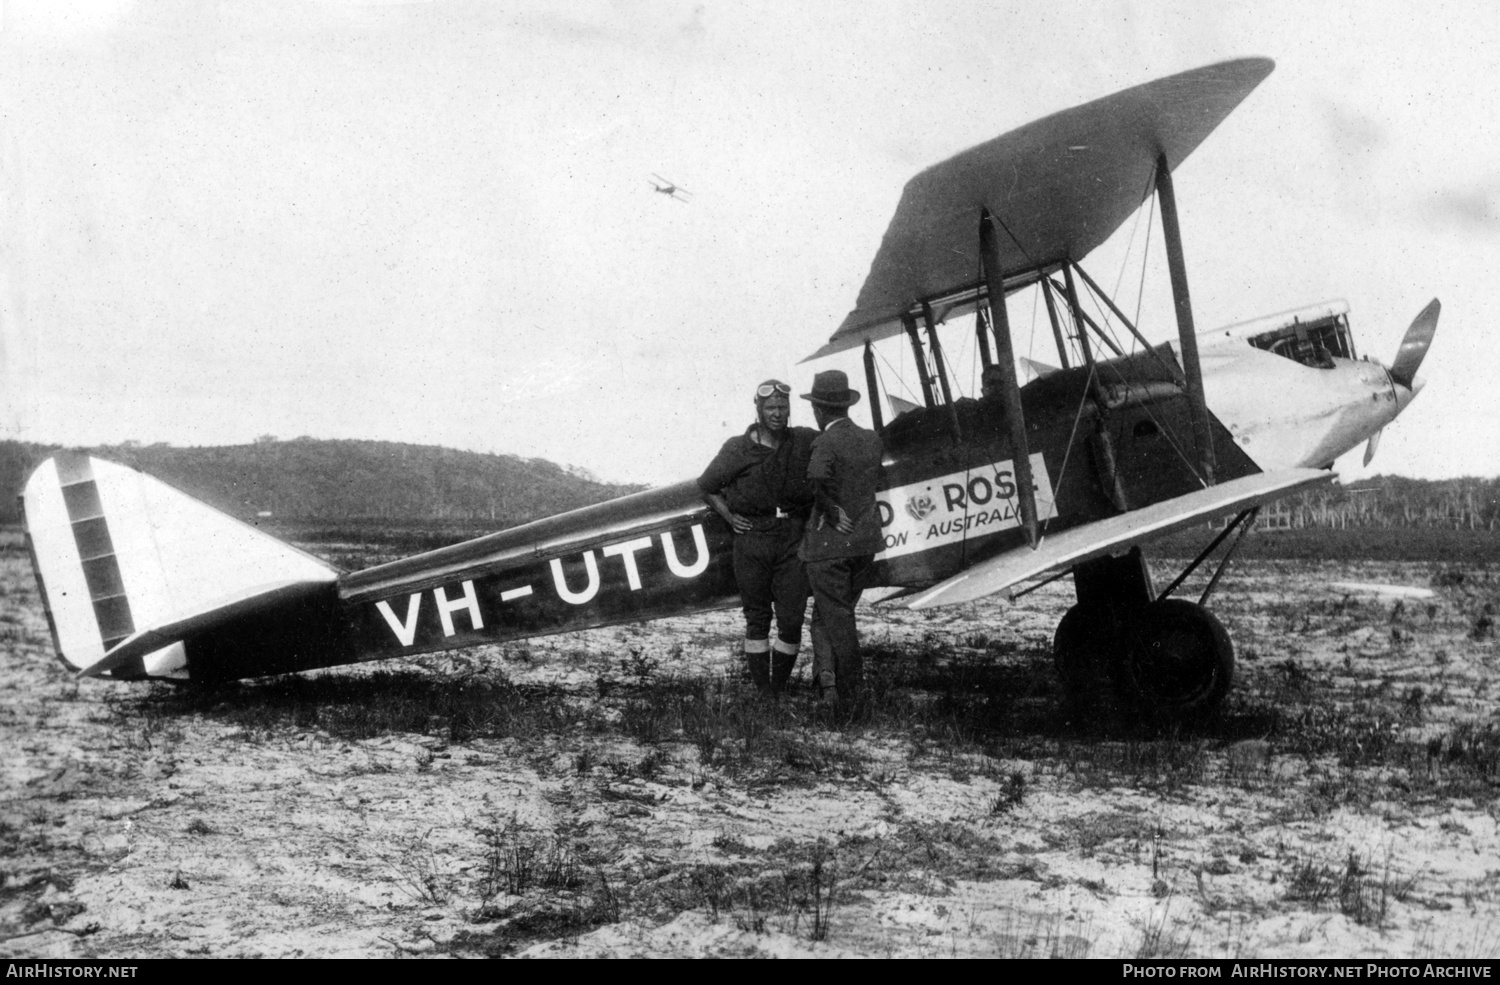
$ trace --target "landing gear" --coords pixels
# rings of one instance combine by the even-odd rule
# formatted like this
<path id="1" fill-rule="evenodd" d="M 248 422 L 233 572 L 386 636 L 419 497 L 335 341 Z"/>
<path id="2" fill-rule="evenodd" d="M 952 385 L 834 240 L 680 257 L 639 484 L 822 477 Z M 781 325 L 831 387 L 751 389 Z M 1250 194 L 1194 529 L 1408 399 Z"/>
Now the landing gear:
<path id="1" fill-rule="evenodd" d="M 1100 683 L 1111 680 L 1118 650 L 1108 611 L 1079 604 L 1070 608 L 1059 623 L 1054 636 L 1053 651 L 1054 665 L 1066 693 L 1071 699 L 1090 698 Z"/>
<path id="2" fill-rule="evenodd" d="M 1193 721 L 1207 716 L 1220 704 L 1230 688 L 1233 672 L 1233 647 L 1227 632 L 1217 618 L 1202 606 L 1186 600 L 1169 598 L 1152 602 L 1141 611 L 1127 629 L 1117 669 L 1119 687 L 1143 714 L 1169 722 Z"/>
<path id="3" fill-rule="evenodd" d="M 1129 554 L 1087 562 L 1074 571 L 1079 602 L 1064 615 L 1054 637 L 1054 663 L 1071 707 L 1078 716 L 1095 713 L 1101 701 L 1114 699 L 1143 718 L 1162 723 L 1188 723 L 1206 718 L 1217 708 L 1229 690 L 1233 674 L 1233 646 L 1223 625 L 1202 605 L 1181 599 L 1155 598 L 1140 550 L 1134 548 Z"/>

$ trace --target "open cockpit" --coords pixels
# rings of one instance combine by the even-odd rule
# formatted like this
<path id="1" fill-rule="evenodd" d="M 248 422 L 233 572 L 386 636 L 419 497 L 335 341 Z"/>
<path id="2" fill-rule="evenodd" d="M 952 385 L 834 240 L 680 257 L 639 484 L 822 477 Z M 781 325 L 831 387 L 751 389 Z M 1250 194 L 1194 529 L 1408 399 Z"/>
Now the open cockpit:
<path id="1" fill-rule="evenodd" d="M 1255 348 L 1270 352 L 1311 368 L 1330 369 L 1334 366 L 1333 358 L 1358 359 L 1348 319 L 1349 305 L 1341 299 L 1240 322 L 1202 336 L 1205 346 L 1222 342 L 1243 341 Z"/>

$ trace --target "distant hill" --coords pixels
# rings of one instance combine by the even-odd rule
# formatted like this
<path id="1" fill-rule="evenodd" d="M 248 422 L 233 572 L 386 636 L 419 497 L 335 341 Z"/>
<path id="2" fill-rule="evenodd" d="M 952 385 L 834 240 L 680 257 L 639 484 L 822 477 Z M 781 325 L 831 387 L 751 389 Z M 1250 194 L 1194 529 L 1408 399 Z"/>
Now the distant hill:
<path id="1" fill-rule="evenodd" d="M 465 522 L 497 529 L 634 492 L 646 487 L 603 483 L 543 459 L 467 452 L 437 447 L 386 442 L 303 438 L 289 441 L 262 440 L 250 445 L 180 448 L 163 444 L 108 446 L 88 451 L 134 466 L 234 516 L 251 519 L 268 512 L 277 521 L 342 521 L 355 519 L 401 522 Z M 19 521 L 16 499 L 27 473 L 57 447 L 0 440 L 0 522 Z"/>

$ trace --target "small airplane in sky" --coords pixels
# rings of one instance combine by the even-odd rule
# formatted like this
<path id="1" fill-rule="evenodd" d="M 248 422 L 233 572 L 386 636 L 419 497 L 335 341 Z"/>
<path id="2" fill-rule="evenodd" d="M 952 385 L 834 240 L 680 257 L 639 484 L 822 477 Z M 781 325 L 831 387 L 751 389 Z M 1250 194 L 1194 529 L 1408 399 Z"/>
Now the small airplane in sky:
<path id="1" fill-rule="evenodd" d="M 650 183 L 655 191 L 675 200 L 686 204 L 687 200 L 686 196 L 691 196 L 692 193 L 661 176 L 653 173 Z"/>
<path id="2" fill-rule="evenodd" d="M 1028 124 L 924 170 L 908 182 L 851 313 L 811 359 L 862 348 L 871 415 L 886 448 L 877 503 L 885 541 L 868 598 L 916 609 L 963 603 L 1071 573 L 1077 599 L 1055 630 L 1054 657 L 1061 681 L 1075 695 L 1104 684 L 1143 714 L 1171 721 L 1206 716 L 1223 701 L 1233 677 L 1233 643 L 1205 604 L 1261 504 L 1331 483 L 1334 459 L 1366 442 L 1367 451 L 1424 386 L 1417 373 L 1435 333 L 1440 307 L 1435 299 L 1417 315 L 1389 367 L 1358 356 L 1344 302 L 1315 305 L 1200 334 L 1190 305 L 1172 172 L 1274 68 L 1271 60 L 1251 58 L 1216 64 L 1137 86 Z M 693 481 L 631 495 L 362 571 L 342 572 L 125 465 L 66 451 L 38 465 L 22 494 L 29 544 L 60 659 L 83 676 L 212 681 L 290 672 L 676 615 L 737 604 L 729 527 L 705 505 Z M 1080 264 L 1133 214 L 1147 205 L 1159 210 L 1175 309 L 1176 341 L 1153 346 Z M 1058 363 L 1025 360 L 1026 385 L 1019 381 L 1006 297 L 1025 290 L 1040 292 Z M 1141 550 L 1160 536 L 1232 518 L 1168 586 L 1156 589 Z M 874 343 L 890 337 L 910 347 L 917 373 L 911 401 L 895 397 L 877 369 Z M 962 396 L 943 356 L 945 331 L 951 344 L 971 340 L 983 367 L 981 394 Z M 1172 594 L 1231 537 L 1202 596 L 1194 602 Z"/>

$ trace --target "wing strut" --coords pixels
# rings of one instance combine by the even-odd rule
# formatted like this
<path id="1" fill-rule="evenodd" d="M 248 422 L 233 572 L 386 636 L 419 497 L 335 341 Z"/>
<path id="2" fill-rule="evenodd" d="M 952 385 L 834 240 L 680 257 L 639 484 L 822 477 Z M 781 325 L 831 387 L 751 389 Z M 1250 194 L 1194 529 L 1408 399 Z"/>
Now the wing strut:
<path id="1" fill-rule="evenodd" d="M 940 385 L 943 401 L 947 408 L 955 443 L 962 443 L 961 429 L 956 407 L 953 400 L 945 363 L 929 301 L 923 300 L 921 304 L 923 318 L 929 341 L 929 350 L 936 368 L 936 372 Z"/>
<path id="2" fill-rule="evenodd" d="M 1068 303 L 1075 327 L 1076 335 L 1085 357 L 1085 364 L 1092 366 L 1094 359 L 1094 354 L 1087 340 L 1088 328 L 1093 328 L 1102 343 L 1117 355 L 1122 355 L 1120 351 L 1088 317 L 1080 304 L 1071 270 L 1071 261 L 1063 265 L 1062 270 L 1064 277 L 1063 293 Z"/>
<path id="3" fill-rule="evenodd" d="M 871 399 L 869 406 L 873 427 L 877 432 L 883 429 L 884 425 L 881 401 L 882 397 L 881 393 L 877 388 L 877 379 L 873 344 L 870 339 L 865 340 L 863 360 L 867 387 Z"/>
<path id="4" fill-rule="evenodd" d="M 1182 361 L 1192 418 L 1195 443 L 1198 452 L 1202 479 L 1208 486 L 1215 483 L 1215 461 L 1184 261 L 1178 217 L 1169 163 L 1164 152 L 1158 156 L 1156 168 L 1156 187 L 1161 206 L 1162 228 L 1166 247 L 1182 352 Z"/>
<path id="5" fill-rule="evenodd" d="M 982 366 L 985 370 L 993 365 L 988 342 L 988 325 L 982 307 L 976 307 L 975 331 L 977 348 L 981 359 Z"/>
<path id="6" fill-rule="evenodd" d="M 1073 267 L 1094 295 L 1103 301 L 1118 319 L 1130 332 L 1142 347 L 1143 351 L 1149 352 L 1155 356 L 1156 360 L 1180 385 L 1182 381 L 1178 368 L 1168 363 L 1157 353 L 1156 348 L 1147 340 L 1107 293 L 1103 291 L 1082 266 L 1074 262 Z"/>
<path id="7" fill-rule="evenodd" d="M 1123 351 L 1080 305 L 1076 288 L 1076 283 L 1073 281 L 1070 270 L 1079 269 L 1076 264 L 1071 264 L 1064 268 L 1066 286 L 1064 292 L 1074 307 L 1076 319 L 1081 334 L 1084 327 L 1091 329 L 1100 342 L 1117 357 L 1124 355 Z M 1054 290 L 1058 286 L 1054 283 Z"/>
<path id="8" fill-rule="evenodd" d="M 998 349 L 997 357 L 1002 397 L 1009 433 L 1022 522 L 1031 548 L 1035 551 L 1039 540 L 1038 517 L 1026 430 L 1004 292 L 1001 262 L 992 216 L 987 208 L 982 207 L 979 228 L 981 257 L 989 304 L 991 320 Z"/>
<path id="9" fill-rule="evenodd" d="M 1064 336 L 1058 316 L 1049 278 L 1039 272 L 1039 282 L 1046 305 L 1059 357 L 1061 368 L 1065 370 L 1071 368 L 1064 340 Z"/>
<path id="10" fill-rule="evenodd" d="M 909 312 L 901 317 L 911 343 L 915 364 L 922 390 L 925 407 L 930 408 L 936 406 L 932 382 L 915 319 Z"/>

